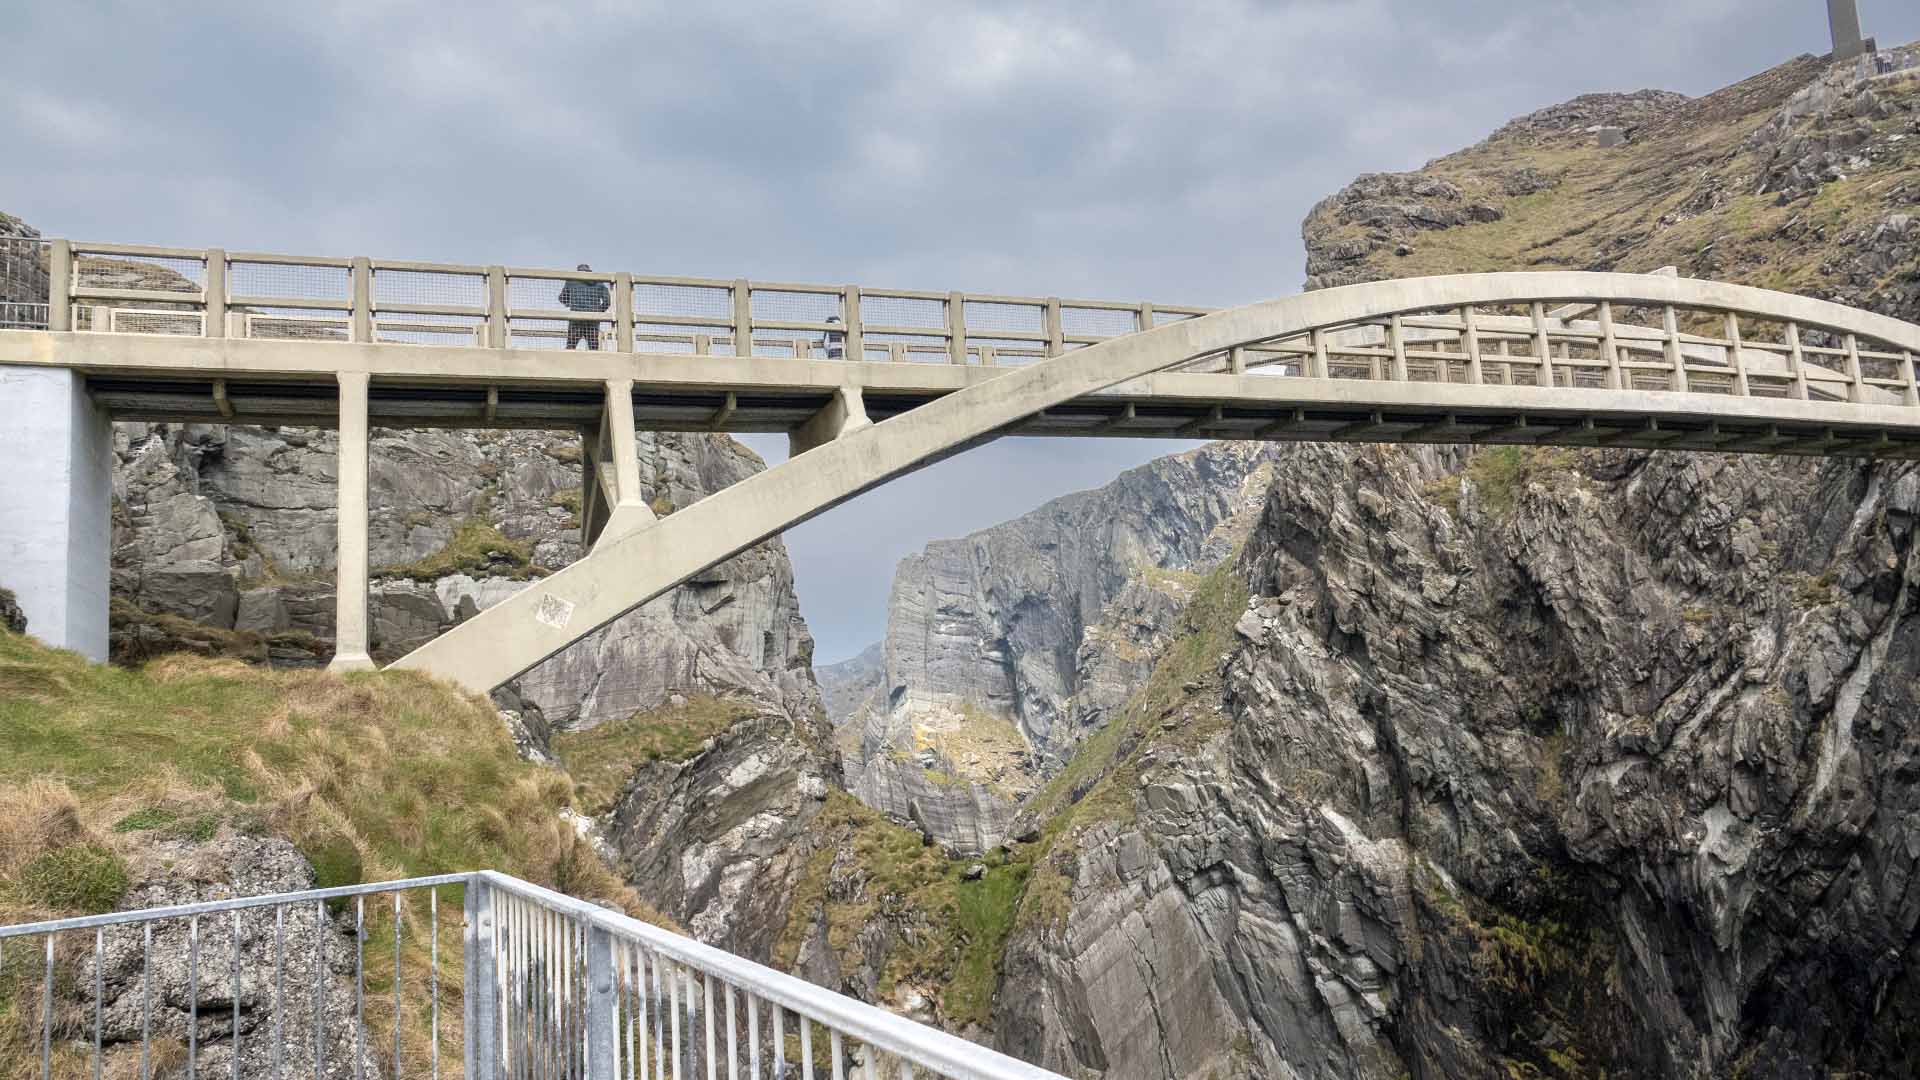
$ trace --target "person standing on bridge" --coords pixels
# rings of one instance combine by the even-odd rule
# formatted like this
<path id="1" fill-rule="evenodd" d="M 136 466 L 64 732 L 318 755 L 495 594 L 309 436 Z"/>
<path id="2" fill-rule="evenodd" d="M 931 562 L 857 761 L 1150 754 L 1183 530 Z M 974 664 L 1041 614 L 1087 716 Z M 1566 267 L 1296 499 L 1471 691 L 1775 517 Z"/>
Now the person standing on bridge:
<path id="1" fill-rule="evenodd" d="M 561 304 L 570 311 L 583 312 L 607 312 L 611 306 L 611 297 L 607 285 L 602 282 L 577 280 L 569 280 L 560 291 L 558 298 Z M 570 320 L 568 326 L 564 347 L 570 351 L 577 342 L 584 342 L 588 350 L 597 350 L 601 324 L 601 320 Z M 582 263 L 577 266 L 577 271 L 591 272 L 590 264 Z"/>
<path id="2" fill-rule="evenodd" d="M 829 315 L 825 321 L 829 327 L 822 341 L 823 350 L 827 358 L 833 360 L 845 360 L 845 332 L 842 328 L 842 318 L 837 315 Z"/>

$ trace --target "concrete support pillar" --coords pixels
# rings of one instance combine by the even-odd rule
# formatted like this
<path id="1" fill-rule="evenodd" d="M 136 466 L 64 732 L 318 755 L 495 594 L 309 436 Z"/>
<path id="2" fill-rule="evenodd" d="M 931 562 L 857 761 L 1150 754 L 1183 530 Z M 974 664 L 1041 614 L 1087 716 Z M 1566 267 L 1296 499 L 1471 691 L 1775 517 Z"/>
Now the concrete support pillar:
<path id="1" fill-rule="evenodd" d="M 336 648 L 330 669 L 336 671 L 371 670 L 374 666 L 369 653 L 368 589 L 369 563 L 369 467 L 368 374 L 360 372 L 342 372 L 337 375 L 339 394 L 337 481 L 338 486 L 336 616 Z"/>
<path id="2" fill-rule="evenodd" d="M 591 549 L 604 539 L 617 537 L 658 519 L 643 499 L 638 466 L 631 379 L 607 380 L 601 423 L 596 431 L 587 433 L 583 439 L 583 482 L 580 513 L 583 545 Z"/>
<path id="3" fill-rule="evenodd" d="M 28 621 L 28 633 L 48 644 L 75 651 L 95 661 L 105 661 L 108 650 L 109 550 L 113 452 L 111 421 L 90 401 L 82 374 L 64 369 L 0 365 L 0 460 L 7 464 L 0 472 L 0 587 L 13 591 Z"/>
<path id="4" fill-rule="evenodd" d="M 838 388 L 829 404 L 798 429 L 790 433 L 790 456 L 795 456 L 832 441 L 842 435 L 872 424 L 865 411 L 861 387 L 848 385 Z"/>

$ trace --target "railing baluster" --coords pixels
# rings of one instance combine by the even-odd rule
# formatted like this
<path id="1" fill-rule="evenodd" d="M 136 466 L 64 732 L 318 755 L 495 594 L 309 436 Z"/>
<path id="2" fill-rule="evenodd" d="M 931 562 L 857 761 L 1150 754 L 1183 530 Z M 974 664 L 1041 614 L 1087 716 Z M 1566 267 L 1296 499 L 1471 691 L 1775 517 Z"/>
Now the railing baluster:
<path id="1" fill-rule="evenodd" d="M 438 982 L 438 937 L 437 914 L 437 888 L 429 891 L 430 901 L 430 969 L 431 1035 L 431 1080 L 438 1080 L 439 1069 Z"/>
<path id="2" fill-rule="evenodd" d="M 241 931 L 242 923 L 241 912 L 237 910 L 232 914 L 231 925 L 230 970 L 231 1026 L 230 1040 L 232 1052 L 231 1073 L 232 1080 L 239 1080 L 241 1035 L 240 1020 L 241 987 L 240 960 L 242 935 Z"/>
<path id="3" fill-rule="evenodd" d="M 1469 384 L 1481 385 L 1485 379 L 1481 357 L 1482 349 L 1476 317 L 1476 309 L 1472 304 L 1461 307 L 1459 314 L 1462 321 L 1462 346 L 1466 359 Z"/>
<path id="4" fill-rule="evenodd" d="M 400 1080 L 401 1076 L 403 1016 L 402 1009 L 402 975 L 401 966 L 402 920 L 401 916 L 402 894 L 397 890 L 393 895 L 393 906 L 392 925 L 394 938 L 393 949 L 393 1008 L 394 1012 L 393 1073 L 395 1080 Z"/>
<path id="5" fill-rule="evenodd" d="M 773 1013 L 773 1028 L 774 1080 L 785 1080 L 786 1071 L 785 1048 L 785 1007 L 777 1002 L 771 1002 Z"/>
<path id="6" fill-rule="evenodd" d="M 151 1056 L 152 980 L 151 958 L 152 948 L 152 922 L 143 923 L 142 970 L 142 993 L 141 1080 L 152 1080 Z"/>
<path id="7" fill-rule="evenodd" d="M 1848 382 L 1848 392 L 1847 401 L 1857 403 L 1865 399 L 1862 368 L 1857 335 L 1850 333 L 1845 336 L 1846 367 Z"/>
<path id="8" fill-rule="evenodd" d="M 1534 328 L 1534 349 L 1539 365 L 1537 372 L 1537 385 L 1544 387 L 1553 387 L 1555 383 L 1550 340 L 1544 305 L 1540 300 L 1531 303 L 1531 315 Z"/>
<path id="9" fill-rule="evenodd" d="M 727 1048 L 728 1080 L 739 1080 L 736 1007 L 736 992 L 732 983 L 725 983 Z"/>
<path id="10" fill-rule="evenodd" d="M 100 1080 L 103 1066 L 102 1053 L 103 1009 L 104 988 L 103 981 L 104 941 L 104 928 L 96 928 L 93 960 L 94 990 L 92 1071 L 94 1080 Z"/>
<path id="11" fill-rule="evenodd" d="M 1804 368 L 1805 357 L 1798 322 L 1789 321 L 1787 325 L 1788 361 L 1790 374 L 1792 378 L 1792 396 L 1798 400 L 1807 400 L 1809 396 L 1808 382 Z"/>
<path id="12" fill-rule="evenodd" d="M 836 1028 L 829 1028 L 829 1041 L 832 1075 L 832 1080 L 846 1080 L 844 1066 L 842 1033 Z"/>
<path id="13" fill-rule="evenodd" d="M 1733 372 L 1733 392 L 1735 396 L 1750 396 L 1750 386 L 1742 350 L 1742 338 L 1736 311 L 1727 311 L 1724 318 L 1729 363 Z"/>
<path id="14" fill-rule="evenodd" d="M 1404 335 L 1403 316 L 1396 312 L 1389 318 L 1388 333 L 1388 343 L 1391 354 L 1391 380 L 1397 382 L 1405 382 L 1409 380 L 1409 375 Z M 844 1080 L 837 1076 L 834 1080 Z"/>
<path id="15" fill-rule="evenodd" d="M 1607 364 L 1606 376 L 1608 389 L 1621 390 L 1625 385 L 1615 330 L 1611 301 L 1602 300 L 1598 309 L 1598 317 L 1602 338 L 1601 345 Z"/>
<path id="16" fill-rule="evenodd" d="M 812 1020 L 804 1014 L 796 1013 L 796 1018 L 799 1024 L 801 1041 L 801 1058 L 802 1080 L 813 1080 L 814 1074 L 812 1047 Z"/>
<path id="17" fill-rule="evenodd" d="M 668 1067 L 666 1056 L 669 1050 L 665 1034 L 667 1021 L 663 1011 L 667 1006 L 662 994 L 662 960 L 658 953 L 650 954 L 650 960 L 653 1027 L 653 1057 L 655 1069 L 655 1080 L 665 1080 Z"/>
<path id="18" fill-rule="evenodd" d="M 274 974 L 275 978 L 272 1021 L 273 1043 L 271 1050 L 271 1069 L 274 1080 L 281 1080 L 284 1075 L 284 1057 L 285 1035 L 284 1031 L 285 907 L 276 905 L 274 909 L 275 931 Z"/>
<path id="19" fill-rule="evenodd" d="M 355 898 L 355 994 L 354 1013 L 355 1037 L 354 1076 L 359 1080 L 364 1076 L 365 1050 L 364 979 L 365 926 L 364 895 Z"/>
<path id="20" fill-rule="evenodd" d="M 713 989 L 711 976 L 703 973 L 701 977 L 702 991 L 702 1011 L 705 1023 L 705 1056 L 707 1080 L 717 1080 L 717 1049 L 715 1015 Z"/>
<path id="21" fill-rule="evenodd" d="M 188 1080 L 195 1080 L 197 1072 L 198 1020 L 198 957 L 199 949 L 198 916 L 192 916 L 189 925 L 189 971 L 188 984 L 189 1016 L 188 1033 L 189 1037 Z M 237 1023 L 238 995 L 236 991 L 234 998 L 236 1013 L 236 1021 L 232 1036 L 235 1065 L 237 1070 L 239 1047 L 239 1031 Z M 48 962 L 50 992 L 51 963 L 52 958 L 49 945 Z M 234 940 L 237 955 L 238 937 L 236 932 Z M 237 927 L 238 914 L 236 910 L 235 921 Z"/>
<path id="22" fill-rule="evenodd" d="M 1689 381 L 1679 334 L 1676 308 L 1670 304 L 1663 307 L 1663 330 L 1665 357 L 1672 371 L 1670 389 L 1676 392 L 1689 392 Z"/>
<path id="23" fill-rule="evenodd" d="M 313 1012 L 313 1050 L 314 1074 L 317 1079 L 325 1075 L 325 1051 L 324 1047 L 325 1027 L 325 945 L 328 931 L 325 901 L 316 901 L 314 911 Z"/>
<path id="24" fill-rule="evenodd" d="M 668 1002 L 672 1029 L 672 1076 L 677 1080 L 684 1080 L 682 1050 L 680 1004 L 680 977 L 677 965 L 667 975 Z"/>
<path id="25" fill-rule="evenodd" d="M 694 992 L 693 971 L 688 965 L 678 967 L 686 1013 L 686 1077 L 690 1080 L 695 1080 L 699 1075 L 700 1053 L 699 1025 L 700 1013 Z"/>
<path id="26" fill-rule="evenodd" d="M 749 1057 L 749 1074 L 752 1080 L 760 1080 L 760 1034 L 758 997 L 748 991 L 747 996 Z"/>

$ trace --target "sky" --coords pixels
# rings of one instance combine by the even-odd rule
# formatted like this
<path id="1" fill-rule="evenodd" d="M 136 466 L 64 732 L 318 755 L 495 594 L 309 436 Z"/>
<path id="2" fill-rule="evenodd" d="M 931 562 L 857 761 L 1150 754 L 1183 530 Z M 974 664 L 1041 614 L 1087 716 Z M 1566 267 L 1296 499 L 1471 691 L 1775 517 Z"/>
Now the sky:
<path id="1" fill-rule="evenodd" d="M 61 4 L 0 0 L 10 42 L 0 73 L 0 207 L 51 234 L 90 240 L 522 266 L 593 266 L 647 273 L 1227 306 L 1296 292 L 1304 275 L 1299 225 L 1311 206 L 1363 172 L 1406 170 L 1477 141 L 1510 118 L 1584 93 L 1658 87 L 1699 95 L 1828 44 L 1825 0 L 1185 0 L 1181 2 L 665 3 L 644 0 L 449 4 L 375 0 L 328 3 Z M 802 604 L 824 663 L 846 658 L 881 636 L 892 566 L 929 540 L 978 530 L 1182 446 L 1133 440 L 1004 439 L 872 492 L 788 533 Z M 1864 30 L 1890 45 L 1920 38 L 1920 3 L 1859 0 Z M 754 438 L 770 462 L 784 458 L 783 438 Z"/>

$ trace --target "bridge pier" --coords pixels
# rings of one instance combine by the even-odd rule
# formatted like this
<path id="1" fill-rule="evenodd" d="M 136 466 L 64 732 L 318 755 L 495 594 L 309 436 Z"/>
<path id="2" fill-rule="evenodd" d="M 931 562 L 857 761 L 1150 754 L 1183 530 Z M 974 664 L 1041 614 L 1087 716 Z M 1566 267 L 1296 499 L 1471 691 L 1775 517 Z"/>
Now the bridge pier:
<path id="1" fill-rule="evenodd" d="M 90 400 L 82 373 L 68 369 L 0 365 L 0 490 L 0 586 L 13 591 L 28 620 L 28 632 L 50 645 L 73 650 L 95 661 L 105 661 L 108 652 L 109 558 L 113 452 L 111 420 Z"/>
<path id="2" fill-rule="evenodd" d="M 369 426 L 368 413 L 369 377 L 365 372 L 340 372 L 337 376 L 339 390 L 337 472 L 338 495 L 336 573 L 336 650 L 328 669 L 335 671 L 371 670 L 375 666 L 369 654 L 368 605 L 369 550 Z"/>

